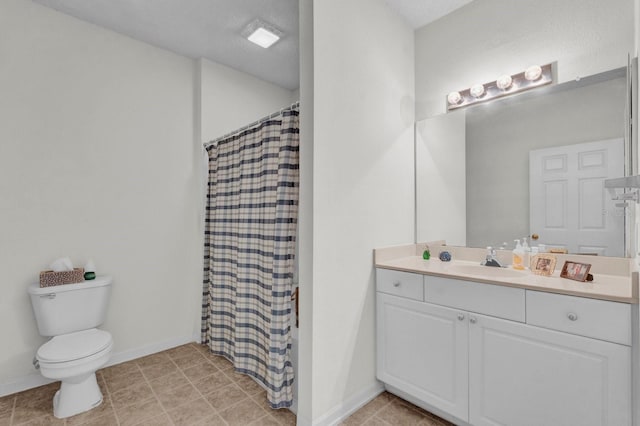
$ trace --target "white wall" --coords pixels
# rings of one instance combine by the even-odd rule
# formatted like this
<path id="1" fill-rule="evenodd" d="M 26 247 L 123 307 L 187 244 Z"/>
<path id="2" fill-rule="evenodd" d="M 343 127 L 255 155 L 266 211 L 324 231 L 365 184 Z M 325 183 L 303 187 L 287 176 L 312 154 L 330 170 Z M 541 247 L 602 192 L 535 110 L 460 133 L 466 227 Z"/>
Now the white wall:
<path id="1" fill-rule="evenodd" d="M 465 111 L 461 110 L 430 120 L 423 120 L 416 123 L 416 229 L 416 242 L 444 240 L 450 245 L 466 245 L 466 180 L 465 143 L 466 139 L 465 124 Z M 447 227 L 447 223 L 457 223 L 456 227 Z"/>
<path id="2" fill-rule="evenodd" d="M 500 75 L 518 73 L 531 64 L 543 64 L 557 61 L 558 81 L 562 82 L 627 65 L 627 55 L 634 52 L 634 0 L 521 0 L 516 3 L 510 0 L 475 0 L 462 8 L 416 31 L 415 47 L 416 51 L 416 116 L 419 120 L 445 111 L 445 95 L 450 91 L 465 89 L 478 82 L 482 83 L 494 80 Z"/>
<path id="3" fill-rule="evenodd" d="M 292 104 L 297 91 L 291 91 L 259 79 L 253 76 L 205 59 L 199 60 L 201 108 L 201 138 L 203 142 L 207 142 L 251 123 Z"/>
<path id="4" fill-rule="evenodd" d="M 301 295 L 307 298 L 311 286 L 313 303 L 312 360 L 312 422 L 324 424 L 336 419 L 343 412 L 380 389 L 375 377 L 375 288 L 372 250 L 376 247 L 405 243 L 413 240 L 413 124 L 414 118 L 413 31 L 380 0 L 322 0 L 313 3 L 314 99 L 313 170 L 313 283 L 305 283 Z"/>
<path id="5" fill-rule="evenodd" d="M 635 47 L 634 52 L 637 57 L 640 52 L 640 0 L 636 0 L 634 1 L 635 11 Z M 639 87 L 639 91 L 640 93 L 640 89 Z"/>
<path id="6" fill-rule="evenodd" d="M 164 341 L 188 340 L 193 334 L 193 312 L 201 278 L 197 194 L 199 177 L 194 173 L 193 92 L 193 61 L 138 42 L 23 0 L 0 1 L 0 56 L 2 60 L 0 83 L 0 254 L 2 261 L 2 296 L 0 300 L 0 385 L 35 373 L 30 361 L 43 340 L 38 334 L 26 288 L 54 258 L 68 255 L 80 267 L 91 256 L 99 273 L 115 277 L 105 328 L 113 334 L 116 354 Z"/>
<path id="7" fill-rule="evenodd" d="M 311 425 L 312 413 L 313 354 L 312 346 L 313 342 L 313 207 L 313 177 L 314 95 L 313 87 L 314 81 L 313 10 L 313 0 L 300 0 L 299 5 L 299 18 L 300 86 L 299 90 L 300 102 L 300 188 L 298 234 L 298 243 L 299 293 L 299 328 L 298 375 L 297 416 L 299 425 Z"/>
<path id="8" fill-rule="evenodd" d="M 632 121 L 633 128 L 631 137 L 632 145 L 636 147 L 636 166 L 633 171 L 634 173 L 638 173 L 638 164 L 640 164 L 640 153 L 637 148 L 640 145 L 638 127 L 639 120 L 638 119 L 638 114 L 634 114 Z M 640 0 L 635 0 L 635 41 L 634 50 L 636 59 L 640 54 Z M 640 243 L 640 209 L 636 209 L 635 231 L 630 231 L 636 235 L 635 244 L 629 252 L 636 252 L 636 260 L 640 265 L 640 252 L 637 247 Z M 640 86 L 638 83 L 638 79 L 636 78 L 635 83 L 636 87 L 635 96 L 632 107 L 633 111 L 637 111 L 640 97 Z M 638 414 L 636 415 L 640 415 L 640 403 L 637 408 Z M 636 77 L 638 74 L 638 70 L 636 66 Z"/>

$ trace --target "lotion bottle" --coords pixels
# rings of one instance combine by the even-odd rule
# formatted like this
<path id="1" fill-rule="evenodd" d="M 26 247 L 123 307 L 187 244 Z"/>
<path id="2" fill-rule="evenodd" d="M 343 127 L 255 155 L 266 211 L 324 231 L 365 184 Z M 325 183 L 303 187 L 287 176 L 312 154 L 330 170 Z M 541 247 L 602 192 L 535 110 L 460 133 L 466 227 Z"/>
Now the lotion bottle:
<path id="1" fill-rule="evenodd" d="M 516 246 L 512 252 L 512 268 L 518 270 L 524 270 L 524 257 L 525 253 L 519 239 L 515 239 Z"/>
<path id="2" fill-rule="evenodd" d="M 524 269 L 529 268 L 530 259 L 531 255 L 531 249 L 528 244 L 527 241 L 527 237 L 524 237 L 523 240 L 522 247 L 524 252 L 523 261 L 523 266 L 526 268 Z"/>

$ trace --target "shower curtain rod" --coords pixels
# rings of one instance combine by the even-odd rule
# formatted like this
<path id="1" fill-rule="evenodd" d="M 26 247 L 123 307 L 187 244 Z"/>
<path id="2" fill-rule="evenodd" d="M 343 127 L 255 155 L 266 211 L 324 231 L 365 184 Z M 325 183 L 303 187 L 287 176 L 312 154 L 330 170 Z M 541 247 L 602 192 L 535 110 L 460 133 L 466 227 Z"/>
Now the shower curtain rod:
<path id="1" fill-rule="evenodd" d="M 208 142 L 204 144 L 205 149 L 206 148 L 222 140 L 232 136 L 252 127 L 258 124 L 273 118 L 285 111 L 291 109 L 298 107 L 300 102 L 297 101 L 292 104 L 258 120 L 226 134 L 222 136 Z"/>

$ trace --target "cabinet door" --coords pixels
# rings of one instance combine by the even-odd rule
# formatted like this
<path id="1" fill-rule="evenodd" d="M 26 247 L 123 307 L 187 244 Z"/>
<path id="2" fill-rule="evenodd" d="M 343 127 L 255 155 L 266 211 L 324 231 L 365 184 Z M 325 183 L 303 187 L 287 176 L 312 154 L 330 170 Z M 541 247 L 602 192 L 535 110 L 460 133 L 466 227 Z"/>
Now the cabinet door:
<path id="1" fill-rule="evenodd" d="M 630 347 L 492 318 L 471 314 L 469 320 L 469 383 L 470 423 L 474 425 L 530 425 L 579 426 L 598 425 L 622 426 L 631 424 L 631 384 Z"/>
<path id="2" fill-rule="evenodd" d="M 405 392 L 429 404 L 464 420 L 468 419 L 468 326 L 465 312 L 437 306 L 377 292 L 377 375 L 378 379 Z"/>

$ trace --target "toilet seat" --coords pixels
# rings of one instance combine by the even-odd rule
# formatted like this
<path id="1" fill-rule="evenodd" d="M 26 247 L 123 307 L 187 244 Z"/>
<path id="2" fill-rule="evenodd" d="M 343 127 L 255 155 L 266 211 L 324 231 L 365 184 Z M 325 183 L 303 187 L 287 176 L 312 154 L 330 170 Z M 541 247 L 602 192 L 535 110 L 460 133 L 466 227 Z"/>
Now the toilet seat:
<path id="1" fill-rule="evenodd" d="M 88 359 L 101 356 L 105 351 L 110 351 L 113 345 L 113 341 L 110 333 L 97 329 L 90 329 L 53 337 L 38 349 L 36 357 L 41 364 L 57 364 Z"/>

